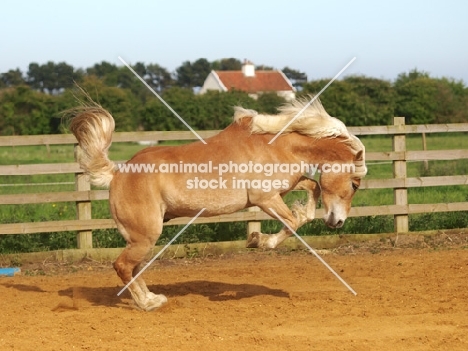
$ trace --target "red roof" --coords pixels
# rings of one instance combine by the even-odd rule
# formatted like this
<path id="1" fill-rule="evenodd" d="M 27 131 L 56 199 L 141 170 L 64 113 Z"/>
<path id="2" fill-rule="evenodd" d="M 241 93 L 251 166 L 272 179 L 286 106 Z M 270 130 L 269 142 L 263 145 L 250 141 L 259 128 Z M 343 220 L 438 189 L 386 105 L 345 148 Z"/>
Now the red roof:
<path id="1" fill-rule="evenodd" d="M 255 76 L 245 76 L 242 71 L 215 71 L 223 85 L 229 90 L 235 89 L 252 93 L 274 91 L 293 91 L 293 88 L 283 74 L 278 71 L 255 71 Z"/>

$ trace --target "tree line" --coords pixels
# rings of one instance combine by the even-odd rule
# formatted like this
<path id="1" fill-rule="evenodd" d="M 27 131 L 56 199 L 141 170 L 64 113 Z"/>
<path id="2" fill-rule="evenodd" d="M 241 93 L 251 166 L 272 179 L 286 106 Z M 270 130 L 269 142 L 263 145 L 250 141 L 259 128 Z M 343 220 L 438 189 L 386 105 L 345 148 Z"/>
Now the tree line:
<path id="1" fill-rule="evenodd" d="M 43 64 L 31 63 L 26 74 L 17 69 L 0 74 L 0 135 L 17 135 L 61 133 L 65 131 L 61 118 L 61 112 L 76 105 L 79 98 L 75 84 L 79 85 L 96 101 L 111 112 L 116 120 L 116 130 L 121 131 L 144 130 L 185 130 L 185 126 L 125 67 L 120 67 L 104 61 L 86 69 L 77 69 L 64 62 Z M 427 72 L 415 70 L 401 74 L 393 81 L 362 76 L 349 76 L 332 83 L 319 97 L 329 114 L 338 117 L 348 126 L 379 125 L 391 124 L 393 116 L 405 116 L 407 124 L 438 123 L 454 123 L 468 121 L 468 89 L 463 82 L 447 78 L 433 78 Z M 160 94 L 167 103 L 194 128 L 199 130 L 222 129 L 232 121 L 233 106 L 239 105 L 265 113 L 276 113 L 276 108 L 286 101 L 272 93 L 262 94 L 256 101 L 240 90 L 224 93 L 211 91 L 203 95 L 196 93 L 211 70 L 241 70 L 242 61 L 234 58 L 221 59 L 212 62 L 202 58 L 192 62 L 186 61 L 172 73 L 158 64 L 135 63 L 132 67 L 150 87 Z M 297 96 L 317 93 L 328 83 L 329 79 L 307 80 L 305 73 L 285 66 L 282 70 L 298 90 Z M 274 68 L 260 64 L 256 69 L 268 70 Z"/>

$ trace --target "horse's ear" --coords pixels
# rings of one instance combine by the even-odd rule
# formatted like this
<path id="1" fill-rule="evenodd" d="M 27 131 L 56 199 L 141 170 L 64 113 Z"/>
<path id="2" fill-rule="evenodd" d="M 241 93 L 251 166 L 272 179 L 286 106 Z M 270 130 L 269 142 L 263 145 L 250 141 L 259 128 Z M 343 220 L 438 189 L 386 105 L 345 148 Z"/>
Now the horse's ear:
<path id="1" fill-rule="evenodd" d="M 363 161 L 363 154 L 364 154 L 363 150 L 360 150 L 360 152 L 359 150 L 355 156 L 355 159 L 353 160 L 358 161 Z"/>

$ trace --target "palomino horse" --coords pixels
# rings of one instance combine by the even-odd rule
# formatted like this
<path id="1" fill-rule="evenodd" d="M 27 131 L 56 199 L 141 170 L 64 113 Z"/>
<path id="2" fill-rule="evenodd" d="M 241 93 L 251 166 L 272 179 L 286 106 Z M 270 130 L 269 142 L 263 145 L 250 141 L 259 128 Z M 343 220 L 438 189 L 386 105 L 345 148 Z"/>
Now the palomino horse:
<path id="1" fill-rule="evenodd" d="M 114 268 L 124 284 L 128 284 L 141 269 L 140 265 L 157 241 L 162 231 L 164 222 L 177 217 L 192 217 L 205 207 L 202 216 L 213 216 L 235 212 L 255 205 L 274 218 L 278 215 L 288 225 L 276 234 L 249 233 L 247 247 L 275 248 L 301 226 L 314 218 L 317 198 L 321 195 L 325 211 L 324 221 L 329 227 L 338 228 L 342 226 L 350 210 L 352 198 L 366 172 L 364 147 L 358 138 L 350 134 L 342 122 L 328 115 L 319 101 L 315 100 L 310 106 L 306 101 L 295 101 L 280 108 L 278 115 L 262 115 L 254 111 L 237 107 L 232 124 L 218 134 L 206 140 L 206 144 L 199 141 L 190 144 L 172 147 L 149 147 L 139 152 L 124 165 L 117 165 L 108 159 L 108 151 L 114 129 L 114 120 L 110 113 L 94 102 L 69 111 L 71 117 L 70 128 L 79 143 L 78 161 L 93 185 L 110 188 L 110 209 L 117 226 L 128 245 L 114 263 Z M 140 275 L 128 288 L 138 308 L 148 311 L 156 308 L 168 301 L 164 295 L 157 295 L 149 291 Z M 308 201 L 304 204 L 295 204 L 291 211 L 283 201 L 282 196 L 295 188 L 308 191 Z M 311 169 L 305 169 L 303 165 L 312 165 L 312 170 L 321 171 L 319 183 L 303 175 Z M 307 104 L 305 109 L 273 143 L 269 144 L 275 134 L 282 130 Z M 347 170 L 342 172 L 342 166 L 347 166 Z"/>

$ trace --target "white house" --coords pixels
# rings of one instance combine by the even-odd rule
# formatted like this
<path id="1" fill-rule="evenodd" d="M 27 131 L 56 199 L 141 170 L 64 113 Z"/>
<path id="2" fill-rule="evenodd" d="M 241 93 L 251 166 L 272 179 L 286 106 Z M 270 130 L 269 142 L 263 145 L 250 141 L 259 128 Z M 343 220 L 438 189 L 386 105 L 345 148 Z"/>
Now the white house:
<path id="1" fill-rule="evenodd" d="M 199 93 L 202 94 L 209 90 L 214 90 L 226 92 L 232 90 L 238 90 L 247 92 L 251 97 L 256 98 L 262 93 L 271 92 L 275 92 L 280 96 L 288 100 L 294 100 L 296 90 L 286 76 L 280 70 L 255 70 L 254 64 L 246 60 L 242 66 L 241 71 L 211 71 Z"/>

